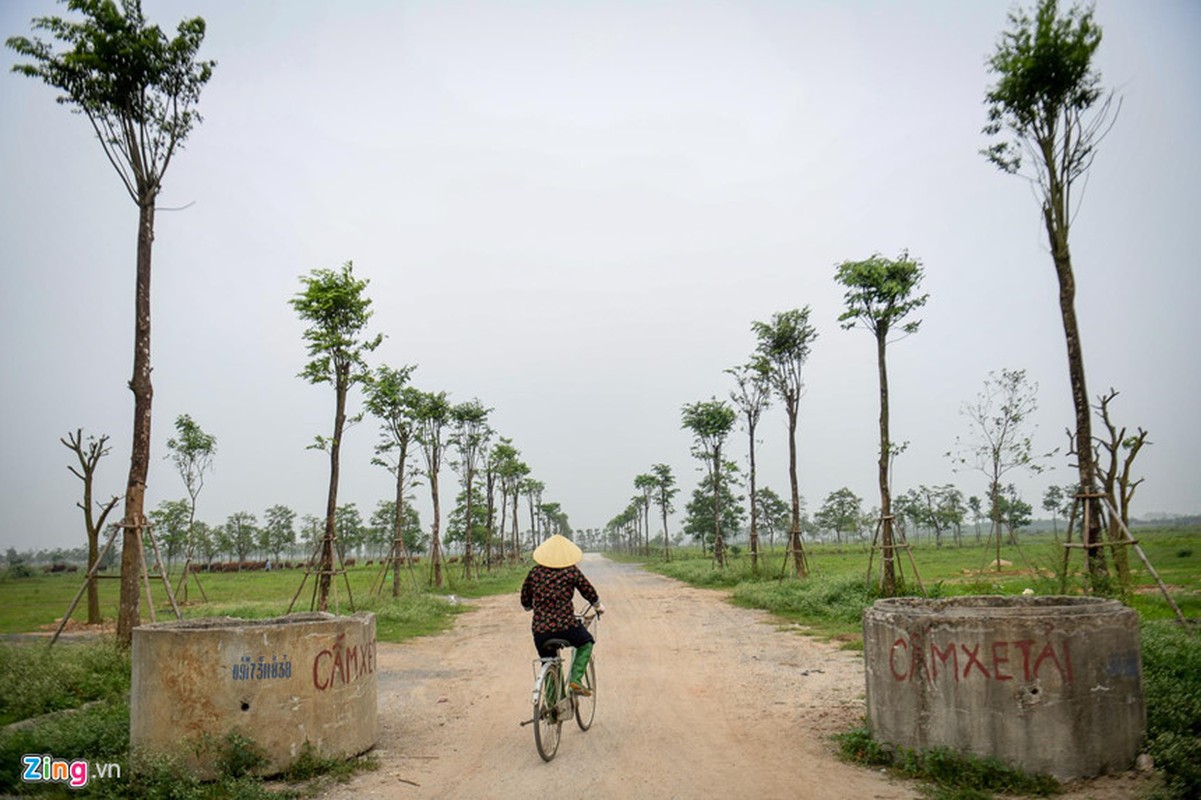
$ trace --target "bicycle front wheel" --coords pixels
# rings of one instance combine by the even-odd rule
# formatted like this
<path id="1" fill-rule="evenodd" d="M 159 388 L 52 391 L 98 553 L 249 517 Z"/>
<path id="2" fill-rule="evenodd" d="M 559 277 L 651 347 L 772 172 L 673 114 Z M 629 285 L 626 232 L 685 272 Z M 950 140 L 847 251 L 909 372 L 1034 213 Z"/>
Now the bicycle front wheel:
<path id="1" fill-rule="evenodd" d="M 580 729 L 586 731 L 591 727 L 595 714 L 597 695 L 595 668 L 595 656 L 588 663 L 584 674 L 581 679 L 583 686 L 590 690 L 591 696 L 575 695 L 575 716 Z"/>
<path id="2" fill-rule="evenodd" d="M 562 720 L 559 718 L 558 705 L 563 696 L 562 669 L 560 663 L 549 664 L 541 673 L 534 709 L 534 737 L 537 750 L 543 760 L 549 762 L 554 758 L 560 741 Z"/>

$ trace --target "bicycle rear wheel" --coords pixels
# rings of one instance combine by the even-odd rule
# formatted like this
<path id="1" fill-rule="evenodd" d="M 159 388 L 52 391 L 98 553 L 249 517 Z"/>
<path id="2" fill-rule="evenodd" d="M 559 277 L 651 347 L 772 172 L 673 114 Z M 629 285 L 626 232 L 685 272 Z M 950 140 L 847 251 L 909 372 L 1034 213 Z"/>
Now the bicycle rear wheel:
<path id="1" fill-rule="evenodd" d="M 584 674 L 581 678 L 582 685 L 591 691 L 591 696 L 576 695 L 574 699 L 575 703 L 575 717 L 580 729 L 586 731 L 591 727 L 595 715 L 596 699 L 595 658 L 591 658 L 588 663 Z"/>
<path id="2" fill-rule="evenodd" d="M 558 663 L 552 663 L 541 673 L 534 710 L 534 736 L 537 750 L 542 759 L 548 762 L 554 758 L 560 741 L 562 721 L 559 717 L 557 705 L 563 694 L 562 666 Z"/>

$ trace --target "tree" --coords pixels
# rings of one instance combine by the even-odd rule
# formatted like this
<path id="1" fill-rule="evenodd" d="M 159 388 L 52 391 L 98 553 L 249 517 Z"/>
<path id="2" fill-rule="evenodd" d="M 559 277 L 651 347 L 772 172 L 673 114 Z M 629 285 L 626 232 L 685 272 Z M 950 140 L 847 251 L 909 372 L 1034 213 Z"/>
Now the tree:
<path id="1" fill-rule="evenodd" d="M 769 547 L 774 550 L 775 534 L 788 531 L 790 523 L 790 506 L 773 490 L 768 487 L 764 487 L 756 490 L 754 505 L 757 509 L 757 517 L 767 529 L 769 536 Z"/>
<path id="2" fill-rule="evenodd" d="M 393 572 L 392 592 L 394 597 L 400 596 L 400 565 L 409 555 L 406 541 L 401 535 L 404 526 L 406 493 L 413 479 L 406 469 L 415 432 L 415 411 L 421 395 L 420 391 L 407 384 L 414 367 L 409 365 L 395 370 L 385 365 L 378 367 L 372 381 L 368 384 L 366 404 L 367 410 L 381 422 L 380 439 L 376 446 L 372 463 L 383 467 L 395 476 L 395 499 L 391 505 L 395 518 L 387 528 L 393 532 L 394 538 L 391 553 L 391 568 Z"/>
<path id="3" fill-rule="evenodd" d="M 878 483 L 880 494 L 881 547 L 883 551 L 882 594 L 887 597 L 895 596 L 896 591 L 890 482 L 890 468 L 894 450 L 890 440 L 889 393 L 886 354 L 889 335 L 898 330 L 905 335 L 915 333 L 920 326 L 920 320 L 903 321 L 906 317 L 926 303 L 928 295 L 914 295 L 924 275 L 919 263 L 904 252 L 894 261 L 877 254 L 863 261 L 845 261 L 836 268 L 836 280 L 847 288 L 844 298 L 846 309 L 838 318 L 843 328 L 862 327 L 872 333 L 876 341 L 880 407 L 879 418 L 880 441 L 878 463 Z"/>
<path id="4" fill-rule="evenodd" d="M 983 132 L 990 137 L 1001 137 L 981 153 L 1001 171 L 1026 177 L 1037 189 L 1059 288 L 1059 297 L 1076 422 L 1075 435 L 1079 489 L 1092 507 L 1085 536 L 1090 574 L 1096 579 L 1107 572 L 1101 541 L 1101 510 L 1096 498 L 1096 465 L 1092 450 L 1091 415 L 1080 332 L 1075 311 L 1076 283 L 1069 243 L 1070 228 L 1076 214 L 1072 194 L 1077 183 L 1086 177 L 1099 144 L 1116 119 L 1112 93 L 1100 89 L 1100 76 L 1091 63 L 1102 38 L 1101 29 L 1094 23 L 1092 7 L 1074 6 L 1061 15 L 1058 0 L 1039 0 L 1033 17 L 1023 9 L 1009 13 L 1010 30 L 1003 32 L 989 63 L 989 69 L 998 82 L 987 91 L 988 122 Z M 1023 156 L 1029 168 L 1023 170 Z"/>
<path id="5" fill-rule="evenodd" d="M 238 563 L 237 571 L 241 571 L 242 563 L 246 561 L 250 552 L 254 549 L 258 537 L 257 522 L 255 515 L 244 511 L 240 511 L 228 516 L 224 527 L 224 531 L 232 550 L 236 555 Z"/>
<path id="6" fill-rule="evenodd" d="M 1056 537 L 1058 537 L 1057 523 L 1060 511 L 1063 505 L 1063 496 L 1062 487 L 1055 485 L 1051 485 L 1045 490 L 1041 503 L 1041 508 L 1051 514 L 1053 523 L 1053 531 Z"/>
<path id="7" fill-rule="evenodd" d="M 317 611 L 328 612 L 330 583 L 334 571 L 335 523 L 340 466 L 340 450 L 347 421 L 346 407 L 349 390 L 354 385 L 366 382 L 370 376 L 364 357 L 381 343 L 382 335 L 364 339 L 364 331 L 371 316 L 371 300 L 364 294 L 369 281 L 356 279 L 353 274 L 353 264 L 348 261 L 338 271 L 317 268 L 301 278 L 302 291 L 293 297 L 290 303 L 301 319 L 310 325 L 304 332 L 310 361 L 299 375 L 314 384 L 331 383 L 335 390 L 335 411 L 332 438 L 317 437 L 313 447 L 328 452 L 330 459 L 330 475 L 327 499 L 324 534 L 319 561 Z"/>
<path id="8" fill-rule="evenodd" d="M 268 508 L 265 513 L 265 521 L 261 532 L 263 549 L 273 555 L 276 562 L 280 562 L 280 556 L 284 549 L 295 544 L 296 538 L 295 526 L 296 512 L 284 505 L 278 504 Z"/>
<path id="9" fill-rule="evenodd" d="M 1043 469 L 1037 460 L 1044 457 L 1033 453 L 1032 435 L 1024 430 L 1037 407 L 1037 385 L 1027 381 L 1025 370 L 1002 369 L 1000 376 L 990 371 L 984 389 L 973 402 L 963 404 L 960 414 L 969 417 L 971 432 L 967 440 L 956 437 L 957 452 L 948 454 L 958 464 L 976 469 L 988 477 L 988 494 L 990 529 L 996 548 L 996 561 L 999 570 L 1001 527 L 1003 516 L 1001 479 L 1016 468 L 1038 473 Z"/>
<path id="10" fill-rule="evenodd" d="M 442 587 L 442 547 L 440 531 L 441 519 L 440 498 L 438 478 L 443 458 L 445 429 L 451 420 L 451 407 L 445 392 L 422 392 L 415 397 L 413 412 L 416 425 L 414 434 L 424 456 L 426 467 L 425 473 L 430 490 L 433 509 L 431 536 L 431 558 L 432 580 L 435 587 Z"/>
<path id="11" fill-rule="evenodd" d="M 1107 434 L 1106 438 L 1095 437 L 1095 454 L 1101 486 L 1117 515 L 1116 521 L 1110 514 L 1109 539 L 1113 542 L 1125 541 L 1117 520 L 1128 532 L 1130 523 L 1129 508 L 1136 490 L 1144 478 L 1134 480 L 1132 476 L 1133 464 L 1142 447 L 1148 444 L 1148 432 L 1139 426 L 1136 435 L 1128 435 L 1126 426 L 1119 427 L 1112 421 L 1109 406 L 1119 393 L 1111 388 L 1107 394 L 1100 397 L 1095 409 Z M 1122 587 L 1128 586 L 1130 582 L 1130 571 L 1125 547 L 1113 547 L 1114 561 Z"/>
<path id="12" fill-rule="evenodd" d="M 808 566 L 801 539 L 801 503 L 797 475 L 796 430 L 800 398 L 803 392 L 803 368 L 817 335 L 816 329 L 809 323 L 810 308 L 774 313 L 770 322 L 752 322 L 752 328 L 758 339 L 757 353 L 768 365 L 771 386 L 783 403 L 787 418 L 790 486 L 792 503 L 789 538 L 789 549 L 794 557 L 796 577 L 805 577 L 808 573 Z"/>
<path id="13" fill-rule="evenodd" d="M 844 487 L 830 493 L 819 510 L 814 515 L 814 523 L 822 529 L 833 530 L 839 543 L 842 541 L 842 533 L 852 533 L 858 530 L 860 518 L 862 514 L 862 500 L 850 488 Z"/>
<path id="14" fill-rule="evenodd" d="M 679 490 L 675 485 L 676 480 L 669 465 L 659 463 L 652 466 L 651 472 L 655 481 L 653 492 L 653 499 L 661 514 L 663 529 L 664 555 L 665 560 L 670 560 L 669 535 L 667 520 L 668 514 L 674 511 L 672 501 Z"/>
<path id="15" fill-rule="evenodd" d="M 770 391 L 769 366 L 761 355 L 744 365 L 726 371 L 735 378 L 736 389 L 731 392 L 731 399 L 741 414 L 748 437 L 750 526 L 749 532 L 753 574 L 759 575 L 759 549 L 756 455 L 756 430 L 763 411 L 770 405 Z"/>
<path id="16" fill-rule="evenodd" d="M 978 545 L 980 542 L 980 520 L 984 518 L 984 512 L 981 499 L 977 496 L 973 495 L 968 498 L 968 509 L 972 512 L 976 535 Z"/>
<path id="17" fill-rule="evenodd" d="M 539 540 L 539 529 L 537 524 L 545 485 L 542 481 L 525 476 L 520 483 L 520 490 L 526 497 L 530 515 L 531 525 L 531 550 Z"/>
<path id="18" fill-rule="evenodd" d="M 456 448 L 459 456 L 455 464 L 460 474 L 465 495 L 465 519 L 470 521 L 473 528 L 476 515 L 474 510 L 476 477 L 481 464 L 482 452 L 493 432 L 486 422 L 491 409 L 483 406 L 477 398 L 454 406 L 450 410 L 450 423 L 453 428 L 448 441 Z M 478 577 L 478 566 L 474 565 L 473 552 L 474 536 L 465 536 L 464 571 L 465 577 L 471 578 L 473 566 Z"/>
<path id="19" fill-rule="evenodd" d="M 191 540 L 191 531 L 195 520 L 196 502 L 204 483 L 204 474 L 211 469 L 217 441 L 215 436 L 206 433 L 186 414 L 178 416 L 175 422 L 176 436 L 168 440 L 167 447 L 170 452 L 168 456 L 176 467 L 183 481 L 190 500 L 187 527 L 186 554 L 184 572 L 180 584 L 183 600 L 187 599 L 189 567 L 194 546 Z"/>
<path id="20" fill-rule="evenodd" d="M 513 445 L 511 440 L 502 436 L 492 450 L 492 457 L 495 462 L 498 479 L 500 483 L 502 501 L 500 533 L 502 552 L 506 549 L 504 535 L 505 520 L 509 507 L 510 497 L 512 502 L 512 527 L 513 535 L 509 561 L 513 563 L 520 559 L 517 513 L 520 480 L 530 469 L 519 460 L 520 453 Z"/>
<path id="21" fill-rule="evenodd" d="M 714 399 L 687 404 L 682 409 L 682 426 L 692 432 L 694 439 L 693 456 L 704 462 L 712 494 L 712 519 L 714 526 L 714 558 L 719 566 L 725 567 L 725 551 L 721 527 L 722 518 L 721 509 L 723 469 L 722 448 L 736 420 L 736 412 L 727 403 Z"/>
<path id="22" fill-rule="evenodd" d="M 422 529 L 418 510 L 410 503 L 405 503 L 402 521 L 401 535 L 405 546 L 405 551 L 409 553 L 419 553 L 426 551 L 428 538 Z M 393 527 L 396 523 L 395 501 L 388 500 L 379 502 L 371 518 L 371 526 L 383 530 L 389 541 L 395 541 L 397 533 Z"/>
<path id="23" fill-rule="evenodd" d="M 190 502 L 186 500 L 166 500 L 161 502 L 157 508 L 149 513 L 150 521 L 157 538 L 166 549 L 168 570 L 175 556 L 183 549 L 189 546 L 189 532 L 191 527 Z"/>
<path id="24" fill-rule="evenodd" d="M 92 570 L 99 557 L 98 539 L 107 518 L 120 499 L 118 495 L 105 502 L 95 501 L 100 513 L 98 518 L 94 516 L 93 505 L 94 476 L 100 460 L 110 452 L 107 435 L 103 435 L 98 439 L 89 435 L 85 449 L 81 427 L 73 434 L 68 434 L 66 438 L 60 438 L 60 442 L 75 454 L 79 467 L 68 466 L 68 470 L 83 482 L 83 501 L 76 504 L 84 513 L 88 553 L 88 625 L 101 624 L 101 616 L 97 580 Z"/>
<path id="25" fill-rule="evenodd" d="M 652 500 L 658 484 L 658 480 L 654 474 L 644 473 L 634 477 L 634 487 L 641 493 L 640 504 L 643 514 L 643 522 L 642 526 L 644 535 L 643 552 L 649 555 L 650 549 L 649 516 Z"/>
<path id="26" fill-rule="evenodd" d="M 355 503 L 347 503 L 337 507 L 335 515 L 336 540 L 340 550 L 339 557 L 345 560 L 347 552 L 354 553 L 358 552 L 365 543 L 367 535 L 367 529 L 363 522 L 362 516 Z"/>
<path id="27" fill-rule="evenodd" d="M 1029 525 L 1032 519 L 1033 507 L 1021 499 L 1014 484 L 1008 484 L 1000 494 L 1000 516 L 1008 531 L 1010 540 L 1016 542 L 1016 532 Z M 1000 568 L 998 555 L 998 569 Z"/>
<path id="28" fill-rule="evenodd" d="M 478 502 L 478 498 L 468 501 L 468 491 L 465 487 L 460 490 L 455 499 L 455 504 L 448 518 L 444 543 L 462 543 L 465 553 L 469 543 L 479 547 L 483 546 L 486 533 L 486 507 Z M 480 490 L 478 486 L 473 486 L 471 493 L 478 494 Z"/>
<path id="29" fill-rule="evenodd" d="M 727 460 L 723 465 L 724 477 L 716 482 L 711 474 L 706 473 L 685 506 L 685 517 L 681 527 L 685 534 L 699 540 L 703 547 L 706 542 L 712 542 L 714 553 L 718 551 L 717 535 L 738 530 L 745 516 L 745 510 L 741 504 L 742 498 L 735 495 L 733 487 L 737 486 L 737 466 Z M 715 505 L 713 497 L 715 484 L 719 485 L 719 500 Z"/>
<path id="30" fill-rule="evenodd" d="M 133 436 L 124 510 L 121 585 L 117 640 L 128 647 L 134 629 L 140 622 L 140 580 L 144 497 L 148 474 L 152 415 L 150 287 L 155 206 L 167 167 L 201 117 L 195 107 L 216 63 L 195 58 L 205 35 L 205 21 L 198 17 L 179 22 L 176 36 L 169 39 L 157 25 L 148 25 L 139 0 L 121 0 L 120 8 L 110 0 L 68 0 L 68 10 L 84 15 L 79 21 L 57 17 L 35 17 L 32 29 L 49 33 L 64 49 L 55 53 L 53 43 L 38 38 L 10 37 L 6 45 L 33 62 L 14 65 L 13 71 L 37 79 L 62 92 L 57 101 L 86 116 L 107 158 L 139 211 L 136 260 L 133 372 L 129 385 L 134 396 Z"/>

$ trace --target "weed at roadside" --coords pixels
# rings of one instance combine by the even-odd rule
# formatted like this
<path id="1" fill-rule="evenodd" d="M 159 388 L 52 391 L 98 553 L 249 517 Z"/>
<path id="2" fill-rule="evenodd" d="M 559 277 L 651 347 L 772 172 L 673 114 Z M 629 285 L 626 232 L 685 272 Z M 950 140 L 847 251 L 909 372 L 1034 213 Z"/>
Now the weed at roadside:
<path id="1" fill-rule="evenodd" d="M 922 750 L 889 747 L 876 742 L 866 728 L 861 727 L 833 737 L 839 745 L 840 756 L 845 760 L 865 766 L 884 767 L 903 777 L 924 781 L 930 784 L 928 796 L 936 800 L 990 800 L 996 793 L 1035 796 L 1049 796 L 1059 791 L 1059 783 L 1050 776 L 1023 772 L 996 759 L 970 756 L 945 748 Z"/>

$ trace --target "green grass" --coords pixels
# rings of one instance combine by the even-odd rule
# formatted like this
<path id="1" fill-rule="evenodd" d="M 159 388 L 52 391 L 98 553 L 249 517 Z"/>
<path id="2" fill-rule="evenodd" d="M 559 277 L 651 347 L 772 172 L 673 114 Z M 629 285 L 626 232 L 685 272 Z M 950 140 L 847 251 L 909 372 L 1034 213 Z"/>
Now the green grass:
<path id="1" fill-rule="evenodd" d="M 996 759 L 969 756 L 944 748 L 933 748 L 919 751 L 886 747 L 875 741 L 865 727 L 861 727 L 834 737 L 839 746 L 840 756 L 845 760 L 866 766 L 886 768 L 896 775 L 925 782 L 930 788 L 926 795 L 937 800 L 987 800 L 997 794 L 1003 794 L 1045 797 L 1059 792 L 1059 783 L 1049 776 L 1025 773 Z"/>
<path id="2" fill-rule="evenodd" d="M 181 800 L 251 799 L 311 796 L 333 781 L 344 781 L 356 772 L 379 766 L 374 758 L 326 759 L 304 751 L 286 774 L 269 783 L 249 774 L 256 762 L 254 741 L 238 736 L 214 742 L 213 762 L 222 765 L 222 776 L 215 782 L 199 782 L 169 756 L 137 757 L 129 752 L 129 708 L 130 666 L 128 654 L 108 641 L 81 643 L 64 641 L 51 649 L 39 640 L 0 645 L 0 686 L 0 725 L 24 719 L 30 723 L 0 731 L 0 793 L 112 798 L 177 798 Z M 352 567 L 337 582 L 339 611 L 349 613 L 347 580 L 356 609 L 375 613 L 378 641 L 394 642 L 447 629 L 457 614 L 472 609 L 468 599 L 518 590 L 529 565 L 499 568 L 469 581 L 454 563 L 444 571 L 444 586 L 436 592 L 425 589 L 426 576 L 404 574 L 402 596 L 393 599 L 390 582 L 379 595 L 369 590 L 379 577 L 379 566 Z M 194 581 L 189 588 L 190 601 L 182 607 L 185 618 L 220 616 L 256 619 L 284 615 L 305 574 L 297 569 L 266 572 L 223 573 L 199 576 L 208 600 L 203 601 Z M 0 602 L 14 610 L 0 621 L 3 630 L 10 633 L 52 629 L 83 581 L 81 575 L 38 575 L 0 580 Z M 21 782 L 21 756 L 32 752 L 121 765 L 121 780 L 95 780 L 81 790 L 68 790 L 57 784 L 35 785 Z M 106 618 L 116 615 L 116 580 L 101 583 Z M 158 621 L 173 619 L 160 581 L 155 586 Z M 313 579 L 309 576 L 293 610 L 310 610 Z M 77 608 L 76 618 L 83 621 L 86 612 Z"/>
<path id="3" fill-rule="evenodd" d="M 344 614 L 353 609 L 373 611 L 377 616 L 377 639 L 394 643 L 415 636 L 435 633 L 450 627 L 456 614 L 467 609 L 449 597 L 470 598 L 518 591 L 529 565 L 499 567 L 467 581 L 459 564 L 447 564 L 443 574 L 444 584 L 440 590 L 428 590 L 428 577 L 418 564 L 413 573 L 402 571 L 402 596 L 392 599 L 390 576 L 381 594 L 370 591 L 379 580 L 380 565 L 351 567 L 332 584 L 330 609 Z M 201 574 L 188 582 L 187 603 L 178 598 L 184 619 L 221 616 L 256 620 L 285 614 L 295 596 L 294 612 L 309 611 L 313 603 L 314 576 L 306 578 L 302 569 Z M 82 574 L 38 574 L 24 578 L 0 577 L 0 605 L 6 612 L 0 619 L 0 633 L 52 632 L 83 583 Z M 119 581 L 106 579 L 99 582 L 102 616 L 106 622 L 115 621 L 118 609 Z M 152 581 L 156 622 L 174 619 L 161 579 Z M 73 612 L 72 622 L 86 622 L 86 596 Z M 141 621 L 149 622 L 151 617 L 143 595 Z M 174 577 L 173 590 L 178 587 L 178 576 Z"/>

